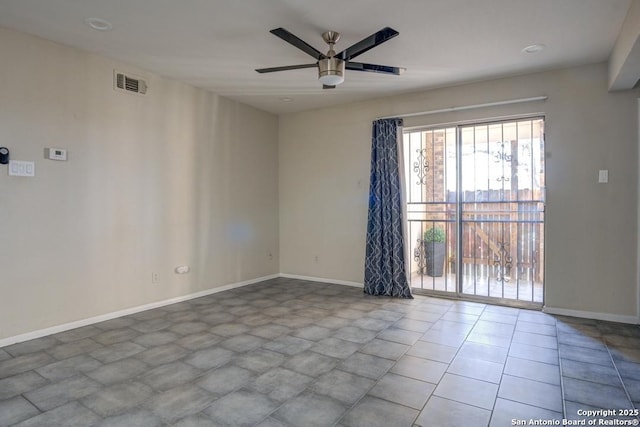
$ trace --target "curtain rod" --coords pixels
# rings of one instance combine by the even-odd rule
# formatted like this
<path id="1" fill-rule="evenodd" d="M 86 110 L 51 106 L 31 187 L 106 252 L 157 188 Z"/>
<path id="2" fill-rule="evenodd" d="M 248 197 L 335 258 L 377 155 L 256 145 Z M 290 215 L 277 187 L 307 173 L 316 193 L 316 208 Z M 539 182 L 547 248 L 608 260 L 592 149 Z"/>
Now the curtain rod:
<path id="1" fill-rule="evenodd" d="M 499 101 L 487 103 L 453 107 L 412 113 L 380 117 L 375 120 L 394 118 L 403 118 L 426 115 L 441 113 L 446 112 L 458 111 L 505 105 L 538 101 L 544 101 L 549 97 L 545 96 L 539 96 L 533 97 Z"/>

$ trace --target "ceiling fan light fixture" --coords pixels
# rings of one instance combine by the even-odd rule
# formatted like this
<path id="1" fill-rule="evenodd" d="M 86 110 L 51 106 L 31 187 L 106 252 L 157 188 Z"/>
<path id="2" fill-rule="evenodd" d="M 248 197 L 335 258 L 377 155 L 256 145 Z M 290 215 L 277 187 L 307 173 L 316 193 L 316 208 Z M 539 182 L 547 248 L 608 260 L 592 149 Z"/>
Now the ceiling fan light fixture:
<path id="1" fill-rule="evenodd" d="M 332 86 L 338 85 L 344 82 L 345 65 L 345 61 L 334 57 L 325 58 L 318 61 L 319 80 L 322 85 Z"/>
<path id="2" fill-rule="evenodd" d="M 303 40 L 281 27 L 269 32 L 314 58 L 314 63 L 255 69 L 259 73 L 269 73 L 281 71 L 314 68 L 318 68 L 318 79 L 324 89 L 332 89 L 345 81 L 345 69 L 357 71 L 399 75 L 405 70 L 398 67 L 392 67 L 383 65 L 354 62 L 354 58 L 391 39 L 399 34 L 396 30 L 386 27 L 347 48 L 339 53 L 335 52 L 334 47 L 341 35 L 335 31 L 328 31 L 322 34 L 323 39 L 329 48 L 326 54 L 321 52 Z"/>

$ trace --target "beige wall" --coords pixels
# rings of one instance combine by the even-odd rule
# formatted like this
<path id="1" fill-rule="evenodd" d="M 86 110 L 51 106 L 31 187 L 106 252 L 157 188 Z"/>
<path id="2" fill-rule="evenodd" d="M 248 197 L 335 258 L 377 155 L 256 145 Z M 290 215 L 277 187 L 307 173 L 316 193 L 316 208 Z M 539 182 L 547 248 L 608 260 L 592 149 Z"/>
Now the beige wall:
<path id="1" fill-rule="evenodd" d="M 0 145 L 9 147 L 12 159 L 36 161 L 36 177 L 8 177 L 6 166 L 0 166 L 0 339 L 229 284 L 278 273 L 278 126 L 277 117 L 236 102 L 99 57 L 16 32 L 0 29 Z M 147 96 L 141 96 L 113 91 L 113 68 L 144 76 L 150 86 Z M 69 160 L 63 163 L 44 159 L 44 147 L 67 148 Z M 177 265 L 190 265 L 191 273 L 177 276 L 173 271 Z M 151 284 L 151 272 L 159 273 L 159 283 Z"/>
<path id="2" fill-rule="evenodd" d="M 371 123 L 376 117 L 543 95 L 549 96 L 547 101 L 416 117 L 404 121 L 406 126 L 436 124 L 542 112 L 546 115 L 547 183 L 546 252 L 546 305 L 552 308 L 610 314 L 617 318 L 637 317 L 637 267 L 638 145 L 636 91 L 608 93 L 607 64 L 598 64 L 581 67 L 477 83 L 337 107 L 281 116 L 279 129 L 280 185 L 280 269 L 281 273 L 357 282 L 362 282 L 363 278 L 369 173 Z M 598 169 L 610 169 L 610 184 L 597 184 Z"/>

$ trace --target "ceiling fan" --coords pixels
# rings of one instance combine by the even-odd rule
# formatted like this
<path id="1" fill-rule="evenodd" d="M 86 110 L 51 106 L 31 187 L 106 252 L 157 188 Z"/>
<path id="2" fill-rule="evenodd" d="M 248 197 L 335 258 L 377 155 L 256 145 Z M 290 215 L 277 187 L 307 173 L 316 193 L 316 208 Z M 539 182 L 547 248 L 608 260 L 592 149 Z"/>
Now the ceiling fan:
<path id="1" fill-rule="evenodd" d="M 329 46 L 328 52 L 324 54 L 283 28 L 277 28 L 269 31 L 273 34 L 296 47 L 316 59 L 316 63 L 256 69 L 257 73 L 266 73 L 289 70 L 318 67 L 319 80 L 323 85 L 323 89 L 331 89 L 344 81 L 345 69 L 359 71 L 398 75 L 405 71 L 404 68 L 356 62 L 351 61 L 356 57 L 398 35 L 397 30 L 386 27 L 336 54 L 334 47 L 340 37 L 340 33 L 333 31 L 328 31 L 322 34 L 322 38 Z"/>

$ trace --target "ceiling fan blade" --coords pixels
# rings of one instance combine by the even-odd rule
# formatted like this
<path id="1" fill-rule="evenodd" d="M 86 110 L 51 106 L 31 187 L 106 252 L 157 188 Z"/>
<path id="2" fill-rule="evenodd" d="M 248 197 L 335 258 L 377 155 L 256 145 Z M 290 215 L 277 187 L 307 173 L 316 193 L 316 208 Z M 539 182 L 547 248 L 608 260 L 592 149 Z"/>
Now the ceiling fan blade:
<path id="1" fill-rule="evenodd" d="M 403 73 L 406 69 L 405 68 L 388 66 L 383 65 L 354 62 L 349 61 L 345 64 L 345 68 L 349 70 L 361 71 L 368 72 L 374 72 L 378 73 L 399 75 Z"/>
<path id="2" fill-rule="evenodd" d="M 339 58 L 347 61 L 385 42 L 398 35 L 399 32 L 389 27 L 386 27 L 381 30 L 358 42 L 336 55 Z"/>
<path id="3" fill-rule="evenodd" d="M 336 86 L 334 85 L 324 85 L 324 83 L 322 89 L 335 89 Z"/>
<path id="4" fill-rule="evenodd" d="M 312 68 L 316 68 L 317 64 L 313 63 L 315 64 L 306 64 L 286 66 L 267 68 L 256 69 L 255 71 L 259 73 L 266 73 L 282 71 L 299 69 Z"/>
<path id="5" fill-rule="evenodd" d="M 277 28 L 270 31 L 273 34 L 308 54 L 318 60 L 325 58 L 326 56 L 322 53 L 310 45 L 288 31 L 283 28 Z"/>

